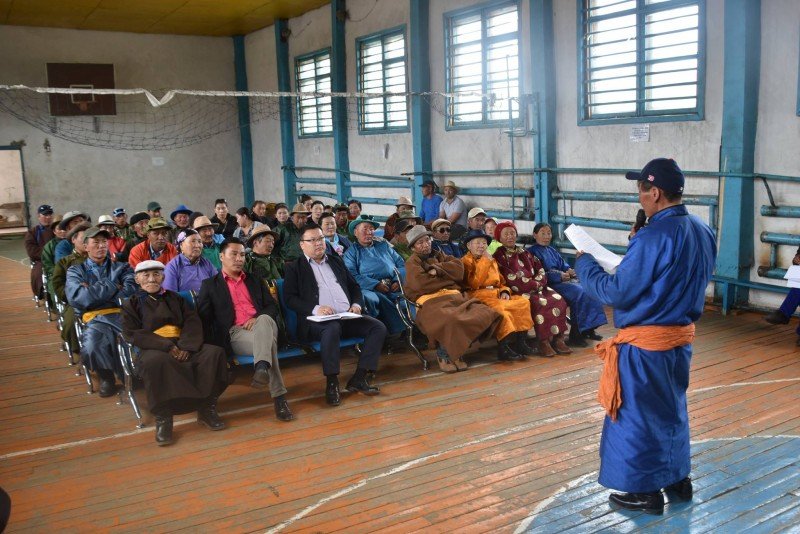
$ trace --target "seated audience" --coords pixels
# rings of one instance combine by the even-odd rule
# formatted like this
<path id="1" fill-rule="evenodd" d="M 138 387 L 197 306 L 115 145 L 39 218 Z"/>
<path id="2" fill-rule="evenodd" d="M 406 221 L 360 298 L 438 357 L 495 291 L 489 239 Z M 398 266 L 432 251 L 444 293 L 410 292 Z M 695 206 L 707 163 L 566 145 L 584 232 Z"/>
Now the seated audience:
<path id="1" fill-rule="evenodd" d="M 404 330 L 405 326 L 393 302 L 400 296 L 400 287 L 394 269 L 398 269 L 403 277 L 405 272 L 404 261 L 388 242 L 373 235 L 379 224 L 367 215 L 363 215 L 350 223 L 349 230 L 356 236 L 356 240 L 343 256 L 345 264 L 360 286 L 368 314 L 381 320 L 386 326 L 390 336 L 397 336 Z"/>
<path id="2" fill-rule="evenodd" d="M 307 219 L 307 222 L 313 222 L 315 225 L 320 226 L 322 213 L 324 212 L 324 203 L 319 200 L 313 200 L 310 209 L 310 214 Z"/>
<path id="3" fill-rule="evenodd" d="M 97 226 L 109 232 L 110 237 L 108 240 L 109 255 L 113 261 L 125 261 L 126 251 L 126 247 L 127 245 L 124 239 L 116 234 L 116 224 L 113 218 L 109 215 L 101 215 L 98 219 Z"/>
<path id="4" fill-rule="evenodd" d="M 495 229 L 497 225 L 497 221 L 493 218 L 490 217 L 486 219 L 483 230 L 486 234 L 490 236 L 494 236 Z M 502 246 L 499 240 L 494 239 L 489 245 L 487 252 L 492 255 L 496 252 L 496 250 Z"/>
<path id="5" fill-rule="evenodd" d="M 181 231 L 190 228 L 189 222 L 189 218 L 193 211 L 183 204 L 181 204 L 170 214 L 170 218 L 174 226 L 175 230 L 174 235 L 176 236 Z"/>
<path id="6" fill-rule="evenodd" d="M 175 292 L 186 291 L 199 292 L 203 280 L 216 275 L 218 270 L 202 255 L 203 245 L 199 233 L 192 229 L 186 229 L 178 233 L 176 242 L 180 252 L 176 257 L 170 260 L 163 271 L 163 288 Z"/>
<path id="7" fill-rule="evenodd" d="M 401 257 L 404 261 L 411 256 L 412 251 L 408 245 L 405 234 L 418 224 L 422 224 L 421 218 L 417 217 L 410 211 L 405 211 L 399 217 L 395 225 L 395 236 L 390 242 L 395 250 Z"/>
<path id="8" fill-rule="evenodd" d="M 223 197 L 215 200 L 214 208 L 215 214 L 210 220 L 215 226 L 215 233 L 223 235 L 225 239 L 232 237 L 234 232 L 237 227 L 237 223 L 235 217 L 229 213 L 227 202 Z"/>
<path id="9" fill-rule="evenodd" d="M 131 296 L 136 289 L 133 271 L 128 264 L 120 262 L 112 262 L 108 255 L 107 239 L 111 236 L 107 231 L 96 227 L 91 227 L 84 232 L 87 258 L 84 262 L 68 268 L 65 292 L 67 301 L 86 325 L 83 331 L 81 354 L 82 360 L 88 369 L 96 372 L 100 378 L 99 396 L 104 397 L 112 396 L 116 392 L 115 375 L 122 376 L 116 345 L 116 336 L 121 330 L 119 300 Z"/>
<path id="10" fill-rule="evenodd" d="M 126 211 L 122 206 L 114 209 L 111 215 L 114 218 L 116 234 L 127 242 L 131 239 L 133 232 L 132 228 L 128 223 Z"/>
<path id="11" fill-rule="evenodd" d="M 297 203 L 290 213 L 290 219 L 279 226 L 276 230 L 280 237 L 278 245 L 281 258 L 286 262 L 295 260 L 302 255 L 300 248 L 300 234 L 310 212 L 306 210 L 302 203 Z"/>
<path id="12" fill-rule="evenodd" d="M 139 244 L 147 239 L 147 225 L 150 218 L 149 214 L 146 212 L 137 212 L 130 218 L 130 225 L 131 231 L 127 240 L 127 252 L 130 253 L 130 249 Z"/>
<path id="13" fill-rule="evenodd" d="M 466 205 L 462 199 L 457 195 L 458 189 L 453 181 L 448 181 L 443 188 L 444 198 L 439 207 L 439 213 L 438 218 L 444 218 L 450 221 L 452 227 L 453 239 L 458 239 L 467 231 L 467 210 Z"/>
<path id="14" fill-rule="evenodd" d="M 384 224 L 384 239 L 391 241 L 395 235 L 395 231 L 394 227 L 401 213 L 407 211 L 414 212 L 414 205 L 408 197 L 404 196 L 400 196 L 396 205 L 396 212 L 390 215 L 386 222 Z"/>
<path id="15" fill-rule="evenodd" d="M 280 258 L 273 254 L 274 247 L 279 235 L 270 229 L 268 225 L 262 225 L 252 233 L 246 246 L 251 249 L 246 255 L 244 270 L 254 275 L 260 279 L 270 282 L 283 278 L 284 267 L 284 263 Z M 268 284 L 271 288 L 273 284 Z M 272 298 L 276 298 L 275 293 Z"/>
<path id="16" fill-rule="evenodd" d="M 255 229 L 261 226 L 263 223 L 256 221 L 251 217 L 251 213 L 249 209 L 245 207 L 242 207 L 237 210 L 235 215 L 238 227 L 233 233 L 233 237 L 243 242 L 247 242 Z"/>
<path id="17" fill-rule="evenodd" d="M 499 224 L 495 229 L 495 236 L 503 246 L 495 252 L 494 257 L 513 294 L 524 296 L 530 300 L 530 309 L 535 325 L 539 354 L 545 357 L 553 356 L 556 352 L 562 354 L 568 354 L 572 352 L 564 342 L 564 335 L 567 330 L 566 314 L 567 304 L 561 295 L 548 286 L 546 274 L 540 260 L 516 244 L 517 233 L 515 225 L 510 220 Z"/>
<path id="18" fill-rule="evenodd" d="M 458 259 L 464 256 L 460 246 L 451 241 L 451 223 L 446 219 L 437 219 L 430 224 L 433 238 L 431 245 L 433 251 L 440 251 L 447 255 L 452 256 Z"/>
<path id="19" fill-rule="evenodd" d="M 595 332 L 595 328 L 607 324 L 607 320 L 602 304 L 585 292 L 578 280 L 577 273 L 573 270 L 556 249 L 550 246 L 552 239 L 552 229 L 548 223 L 539 223 L 534 228 L 533 233 L 536 243 L 528 248 L 527 251 L 539 259 L 547 275 L 548 285 L 565 299 L 570 309 L 570 329 L 568 343 L 574 346 L 584 347 L 588 345 L 585 339 L 599 340 L 603 338 Z"/>
<path id="20" fill-rule="evenodd" d="M 335 253 L 339 256 L 342 257 L 351 244 L 350 240 L 345 236 L 337 233 L 337 226 L 336 217 L 333 213 L 327 212 L 321 216 L 321 224 L 320 226 L 326 241 L 326 251 L 329 253 Z"/>
<path id="21" fill-rule="evenodd" d="M 132 248 L 129 253 L 128 262 L 133 269 L 140 262 L 146 260 L 155 260 L 160 262 L 165 265 L 179 254 L 177 249 L 170 241 L 171 229 L 166 221 L 161 218 L 152 218 L 148 220 L 147 229 L 147 233 L 148 239 Z"/>
<path id="22" fill-rule="evenodd" d="M 477 299 L 464 296 L 460 285 L 464 275 L 464 266 L 459 259 L 432 249 L 431 233 L 421 225 L 416 225 L 406 236 L 414 254 L 406 260 L 406 274 L 404 288 L 407 297 L 417 305 L 416 324 L 432 344 L 438 345 L 437 357 L 440 368 L 446 373 L 468 368 L 463 356 L 473 342 L 492 336 L 503 317 Z"/>
<path id="23" fill-rule="evenodd" d="M 47 277 L 48 281 L 48 290 L 53 296 L 52 280 L 52 276 L 55 263 L 55 249 L 59 242 L 65 238 L 67 232 L 59 228 L 61 217 L 60 215 L 54 215 L 50 228 L 54 235 L 42 248 L 41 261 L 43 272 Z"/>
<path id="24" fill-rule="evenodd" d="M 441 201 L 443 201 L 442 197 L 437 194 L 438 188 L 437 184 L 432 179 L 425 179 L 421 185 L 423 197 L 421 209 L 419 214 L 422 219 L 424 224 L 428 225 L 439 217 Z"/>
<path id="25" fill-rule="evenodd" d="M 271 222 L 267 216 L 267 203 L 262 200 L 255 200 L 251 206 L 252 219 L 263 224 L 269 225 Z"/>
<path id="26" fill-rule="evenodd" d="M 469 251 L 461 260 L 464 265 L 464 284 L 468 297 L 476 298 L 502 315 L 502 320 L 494 334 L 499 342 L 497 356 L 500 361 L 520 361 L 533 352 L 526 344 L 527 333 L 533 326 L 528 299 L 512 294 L 510 288 L 506 286 L 496 261 L 485 253 L 491 238 L 479 230 L 470 230 L 466 235 L 464 241 Z"/>
<path id="27" fill-rule="evenodd" d="M 778 310 L 773 311 L 764 318 L 768 323 L 776 325 L 780 324 L 784 325 L 789 323 L 791 317 L 795 312 L 800 302 L 800 288 L 791 288 Z M 792 265 L 800 265 L 800 246 L 798 249 L 792 261 Z M 796 343 L 797 346 L 800 346 L 800 325 L 798 325 L 796 332 L 798 336 Z"/>
<path id="28" fill-rule="evenodd" d="M 38 298 L 43 297 L 43 284 L 42 277 L 43 269 L 41 261 L 42 251 L 47 242 L 54 238 L 54 234 L 50 227 L 52 223 L 53 215 L 53 209 L 50 205 L 45 204 L 38 206 L 37 215 L 38 220 L 36 225 L 28 230 L 24 237 L 24 243 L 27 255 L 30 260 L 32 268 L 30 275 L 30 282 L 33 295 Z"/>
<path id="29" fill-rule="evenodd" d="M 349 239 L 349 207 L 345 204 L 340 203 L 333 206 L 333 212 L 336 222 L 336 233 Z"/>
<path id="30" fill-rule="evenodd" d="M 58 227 L 66 233 L 79 224 L 83 222 L 87 222 L 89 219 L 88 215 L 82 212 L 74 211 L 70 211 L 65 214 Z M 72 253 L 72 245 L 68 240 L 62 239 L 56 246 L 54 256 L 54 262 L 56 262 L 62 258 Z"/>
<path id="31" fill-rule="evenodd" d="M 245 259 L 244 245 L 236 239 L 227 239 L 220 245 L 222 268 L 218 274 L 203 281 L 197 301 L 198 311 L 202 321 L 207 342 L 224 348 L 228 357 L 240 354 L 253 355 L 255 367 L 251 387 L 268 388 L 273 399 L 276 416 L 280 421 L 291 421 L 294 417 L 286 400 L 286 391 L 278 362 L 278 328 L 277 321 L 279 307 L 267 288 L 254 276 L 243 271 Z"/>
<path id="32" fill-rule="evenodd" d="M 146 210 L 150 218 L 161 218 L 161 212 L 162 208 L 160 204 L 156 201 L 152 201 L 148 203 Z"/>
<path id="33" fill-rule="evenodd" d="M 87 257 L 84 239 L 85 231 L 91 227 L 90 223 L 84 222 L 74 227 L 66 237 L 73 245 L 73 253 L 61 259 L 53 269 L 52 284 L 53 294 L 64 304 L 63 313 L 63 324 L 61 332 L 61 337 L 67 344 L 71 352 L 70 358 L 73 363 L 78 363 L 80 359 L 79 345 L 77 333 L 75 326 L 75 313 L 74 309 L 67 300 L 66 291 L 67 272 L 70 267 L 84 263 Z"/>
<path id="34" fill-rule="evenodd" d="M 274 229 L 280 224 L 285 224 L 290 218 L 288 206 L 284 203 L 276 203 L 275 206 L 275 225 L 269 225 Z"/>
<path id="35" fill-rule="evenodd" d="M 361 315 L 364 304 L 359 286 L 338 255 L 326 253 L 326 244 L 321 229 L 312 223 L 303 227 L 300 244 L 304 255 L 296 261 L 287 264 L 284 291 L 286 305 L 298 314 L 298 337 L 302 340 L 320 341 L 323 372 L 326 378 L 326 403 L 336 407 L 341 403 L 338 377 L 340 370 L 340 341 L 342 337 L 364 337 L 365 341 L 359 356 L 356 370 L 345 386 L 348 391 L 371 395 L 379 394 L 379 389 L 367 382 L 367 374 L 377 370 L 380 353 L 386 334 L 386 327 L 378 320 L 368 316 L 362 316 L 356 319 L 338 319 L 321 322 L 308 321 L 307 316 L 323 316 L 346 312 Z"/>
<path id="36" fill-rule="evenodd" d="M 225 240 L 222 235 L 214 232 L 214 225 L 206 216 L 200 215 L 193 222 L 193 229 L 197 231 L 200 237 L 203 248 L 202 252 L 202 256 L 206 259 L 218 270 L 221 268 L 220 251 L 220 243 Z"/>
<path id="37" fill-rule="evenodd" d="M 359 217 L 362 211 L 362 204 L 359 200 L 355 199 L 349 199 L 348 202 L 348 219 L 352 221 Z"/>
<path id="38" fill-rule="evenodd" d="M 313 201 L 313 199 L 310 195 L 306 194 L 301 194 L 299 201 L 300 204 L 302 204 L 306 211 L 310 214 Z"/>
<path id="39" fill-rule="evenodd" d="M 471 208 L 468 213 L 467 224 L 467 231 L 472 230 L 479 230 L 490 236 L 494 235 L 489 233 L 484 228 L 487 217 L 483 209 L 477 207 Z M 463 254 L 468 250 L 462 239 L 460 245 Z M 489 244 L 495 246 L 495 249 L 500 246 L 496 239 Z M 486 249 L 492 254 L 491 249 Z"/>
<path id="40" fill-rule="evenodd" d="M 124 338 L 139 349 L 137 370 L 144 383 L 149 411 L 155 416 L 155 439 L 158 446 L 172 444 L 173 414 L 197 410 L 197 422 L 214 431 L 225 429 L 225 425 L 216 411 L 217 399 L 227 386 L 227 365 L 224 349 L 203 343 L 202 323 L 194 309 L 179 295 L 162 287 L 164 265 L 156 261 L 146 260 L 136 265 L 135 278 L 140 289 L 122 305 L 122 327 Z"/>

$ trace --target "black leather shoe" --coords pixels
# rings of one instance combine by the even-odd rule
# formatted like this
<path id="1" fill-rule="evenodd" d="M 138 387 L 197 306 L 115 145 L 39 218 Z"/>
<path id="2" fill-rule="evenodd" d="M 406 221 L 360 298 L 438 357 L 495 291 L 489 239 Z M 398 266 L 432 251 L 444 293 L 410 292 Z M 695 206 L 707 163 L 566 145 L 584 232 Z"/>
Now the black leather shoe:
<path id="1" fill-rule="evenodd" d="M 789 323 L 790 318 L 785 315 L 779 310 L 775 310 L 764 317 L 765 321 L 771 324 L 778 325 L 784 325 Z"/>
<path id="2" fill-rule="evenodd" d="M 664 490 L 671 498 L 676 496 L 679 500 L 690 501 L 693 497 L 693 487 L 691 477 L 687 477 L 677 482 L 668 486 Z"/>
<path id="3" fill-rule="evenodd" d="M 357 392 L 369 396 L 379 395 L 380 391 L 378 387 L 369 384 L 365 377 L 360 378 L 352 377 L 347 383 L 346 387 L 347 391 L 354 393 Z"/>
<path id="4" fill-rule="evenodd" d="M 155 416 L 155 440 L 158 446 L 166 446 L 172 444 L 173 428 L 173 416 Z"/>
<path id="5" fill-rule="evenodd" d="M 338 381 L 328 381 L 326 386 L 325 395 L 325 399 L 327 404 L 331 406 L 339 406 L 341 402 L 341 397 L 340 392 L 339 385 Z"/>
<path id="6" fill-rule="evenodd" d="M 225 428 L 225 424 L 218 415 L 216 408 L 216 398 L 210 400 L 202 407 L 197 412 L 197 423 L 206 427 L 213 431 L 218 431 Z"/>
<path id="7" fill-rule="evenodd" d="M 528 345 L 526 341 L 527 339 L 527 332 L 520 332 L 516 334 L 514 345 L 514 351 L 519 354 L 525 356 L 530 356 L 536 354 L 536 350 Z"/>
<path id="8" fill-rule="evenodd" d="M 283 395 L 282 395 L 274 399 L 274 403 L 275 413 L 278 420 L 286 422 L 292 421 L 294 417 L 289 407 L 288 403 Z"/>
<path id="9" fill-rule="evenodd" d="M 628 510 L 643 511 L 646 513 L 658 515 L 663 514 L 664 504 L 664 497 L 662 491 L 652 493 L 626 493 L 622 494 L 612 493 L 609 497 L 609 503 L 613 509 L 623 508 Z"/>
<path id="10" fill-rule="evenodd" d="M 102 379 L 99 387 L 98 394 L 101 397 L 111 397 L 117 393 L 117 387 L 115 381 L 112 379 Z"/>
<path id="11" fill-rule="evenodd" d="M 499 343 L 497 353 L 497 357 L 499 361 L 522 361 L 527 360 L 525 356 L 514 351 L 511 346 L 510 341 L 506 338 Z"/>
<path id="12" fill-rule="evenodd" d="M 596 333 L 595 329 L 590 329 L 582 333 L 583 337 L 590 340 L 599 341 L 603 339 L 603 336 Z"/>
<path id="13" fill-rule="evenodd" d="M 571 331 L 566 341 L 566 344 L 571 347 L 575 347 L 582 348 L 588 347 L 589 343 L 586 340 L 583 335 L 579 334 L 575 334 Z"/>
<path id="14" fill-rule="evenodd" d="M 255 365 L 255 369 L 253 377 L 251 383 L 251 387 L 262 389 L 269 387 L 269 376 L 268 371 L 270 367 L 268 363 L 264 361 L 260 361 Z"/>

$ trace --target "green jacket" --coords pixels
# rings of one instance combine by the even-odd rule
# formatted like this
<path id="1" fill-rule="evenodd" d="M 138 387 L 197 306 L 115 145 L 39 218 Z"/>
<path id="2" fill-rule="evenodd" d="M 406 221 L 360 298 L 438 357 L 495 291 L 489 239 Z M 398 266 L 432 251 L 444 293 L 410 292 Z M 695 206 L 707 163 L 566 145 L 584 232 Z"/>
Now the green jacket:
<path id="1" fill-rule="evenodd" d="M 283 260 L 272 255 L 265 256 L 251 252 L 247 253 L 244 269 L 249 272 L 265 280 L 274 280 L 283 278 Z"/>
<path id="2" fill-rule="evenodd" d="M 208 247 L 204 245 L 202 252 L 202 256 L 211 262 L 218 271 L 222 269 L 221 261 L 219 256 L 220 254 L 219 245 L 215 243 L 213 245 Z"/>
<path id="3" fill-rule="evenodd" d="M 279 236 L 278 244 L 280 248 L 280 257 L 285 261 L 292 261 L 302 256 L 302 252 L 300 248 L 300 240 L 301 236 L 300 231 L 290 220 L 283 224 L 279 225 L 276 230 Z"/>
<path id="4" fill-rule="evenodd" d="M 53 282 L 53 289 L 59 300 L 63 302 L 67 302 L 65 291 L 66 280 L 69 267 L 81 264 L 86 261 L 86 255 L 75 252 L 60 259 L 53 269 L 52 284 Z"/>

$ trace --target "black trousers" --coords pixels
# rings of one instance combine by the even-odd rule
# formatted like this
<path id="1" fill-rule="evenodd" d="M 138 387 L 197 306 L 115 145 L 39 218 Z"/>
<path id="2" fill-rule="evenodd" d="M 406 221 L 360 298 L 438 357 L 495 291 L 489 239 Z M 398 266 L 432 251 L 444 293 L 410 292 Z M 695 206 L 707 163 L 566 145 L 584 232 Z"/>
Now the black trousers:
<path id="1" fill-rule="evenodd" d="M 372 317 L 365 315 L 358 319 L 335 320 L 318 323 L 309 322 L 309 333 L 312 341 L 320 341 L 323 370 L 324 375 L 338 375 L 340 370 L 340 351 L 339 344 L 342 337 L 364 337 L 365 341 L 358 362 L 358 367 L 373 371 L 377 370 L 378 361 L 387 330 L 382 322 Z"/>

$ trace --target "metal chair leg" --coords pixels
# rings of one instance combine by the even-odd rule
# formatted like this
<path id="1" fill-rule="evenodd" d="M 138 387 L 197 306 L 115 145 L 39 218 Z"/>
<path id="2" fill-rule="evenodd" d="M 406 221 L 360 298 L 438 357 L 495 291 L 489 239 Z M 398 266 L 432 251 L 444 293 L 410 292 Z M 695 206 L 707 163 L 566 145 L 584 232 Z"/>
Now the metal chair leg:
<path id="1" fill-rule="evenodd" d="M 82 368 L 86 383 L 87 383 L 87 394 L 93 394 L 94 392 L 93 382 L 91 377 L 91 373 L 85 364 L 81 364 L 81 368 Z"/>

